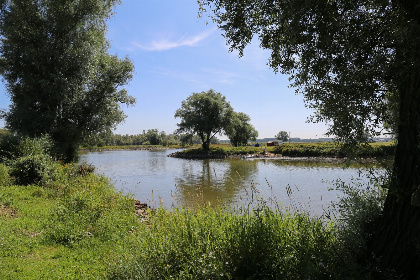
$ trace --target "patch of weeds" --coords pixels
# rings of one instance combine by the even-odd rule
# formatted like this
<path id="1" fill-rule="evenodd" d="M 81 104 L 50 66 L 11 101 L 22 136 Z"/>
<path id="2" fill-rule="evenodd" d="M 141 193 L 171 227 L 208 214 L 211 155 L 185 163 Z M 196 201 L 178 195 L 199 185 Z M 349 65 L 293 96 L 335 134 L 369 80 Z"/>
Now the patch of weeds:
<path id="1" fill-rule="evenodd" d="M 344 279 L 370 279 L 370 274 L 375 269 L 374 265 L 375 261 L 371 259 L 371 255 L 367 249 L 367 241 L 376 229 L 376 223 L 380 219 L 386 196 L 386 189 L 381 186 L 386 185 L 386 177 L 372 178 L 369 183 L 361 183 L 359 179 L 353 179 L 352 182 L 347 184 L 340 180 L 335 181 L 335 189 L 343 193 L 337 202 L 333 202 L 330 210 L 327 215 L 328 219 L 333 220 L 337 231 L 337 246 L 334 257 L 336 266 L 340 266 L 334 270 L 341 273 L 337 276 Z M 347 263 L 343 267 L 342 263 Z"/>
<path id="2" fill-rule="evenodd" d="M 9 168 L 4 164 L 1 164 L 0 162 L 0 186 L 6 186 L 11 184 L 11 180 L 9 172 Z"/>
<path id="3" fill-rule="evenodd" d="M 133 226 L 135 226 L 137 221 L 134 215 L 134 205 L 132 199 L 115 192 L 108 183 L 107 181 L 93 175 L 80 180 L 79 190 L 70 190 L 63 195 L 52 211 L 50 218 L 51 223 L 46 230 L 45 237 L 45 242 L 53 244 L 59 244 L 67 246 L 72 246 L 83 240 L 93 238 L 98 238 L 103 241 L 114 240 L 121 238 L 128 233 Z"/>
<path id="4" fill-rule="evenodd" d="M 45 136 L 37 138 L 24 138 L 17 144 L 16 151 L 17 156 L 13 159 L 9 160 L 10 170 L 10 175 L 15 179 L 15 183 L 20 185 L 39 184 L 53 180 L 56 175 L 58 162 L 53 161 L 50 155 L 50 150 L 52 146 L 52 143 L 49 137 Z"/>
<path id="5" fill-rule="evenodd" d="M 332 245 L 335 241 L 332 227 L 324 227 L 322 222 L 302 214 L 293 214 L 270 210 L 262 205 L 257 211 L 252 210 L 216 209 L 208 207 L 193 210 L 185 209 L 175 209 L 170 212 L 164 209 L 160 209 L 152 213 L 150 219 L 150 229 L 142 231 L 139 236 L 138 262 L 133 264 L 132 269 L 139 269 L 138 274 L 147 279 L 164 279 L 169 278 L 184 279 L 324 279 L 329 273 L 328 263 L 330 259 Z M 124 270 L 133 273 L 128 267 Z"/>

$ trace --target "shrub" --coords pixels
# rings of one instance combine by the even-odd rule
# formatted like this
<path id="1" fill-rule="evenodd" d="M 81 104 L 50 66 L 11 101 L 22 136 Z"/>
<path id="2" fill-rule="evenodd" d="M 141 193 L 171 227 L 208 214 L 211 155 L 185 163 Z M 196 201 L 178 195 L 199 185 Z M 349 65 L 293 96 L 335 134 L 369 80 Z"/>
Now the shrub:
<path id="1" fill-rule="evenodd" d="M 43 155 L 50 155 L 53 145 L 52 141 L 48 135 L 46 135 L 39 137 L 35 138 L 25 137 L 20 140 L 17 146 L 17 156 L 20 157 L 28 156 Z"/>
<path id="2" fill-rule="evenodd" d="M 334 220 L 337 231 L 338 244 L 335 257 L 336 259 L 335 264 L 339 267 L 344 260 L 348 265 L 339 269 L 341 273 L 340 277 L 347 275 L 357 275 L 357 272 L 368 274 L 370 270 L 374 269 L 375 265 L 367 249 L 367 242 L 376 229 L 375 226 L 379 219 L 383 208 L 386 196 L 386 191 L 382 186 L 386 184 L 385 177 L 383 178 L 373 178 L 369 184 L 363 184 L 357 179 L 353 179 L 352 183 L 346 184 L 340 180 L 335 181 L 335 189 L 343 193 L 337 202 L 332 203 L 331 210 L 332 215 L 327 215 L 329 219 Z"/>
<path id="3" fill-rule="evenodd" d="M 9 169 L 5 164 L 0 164 L 0 186 L 8 185 L 10 184 L 10 180 Z"/>
<path id="4" fill-rule="evenodd" d="M 150 229 L 141 233 L 139 237 L 141 244 L 138 251 L 138 262 L 132 265 L 132 269 L 137 267 L 143 279 L 302 279 L 324 279 L 329 272 L 327 264 L 330 260 L 332 244 L 334 240 L 333 229 L 329 227 L 324 227 L 321 221 L 302 214 L 283 213 L 278 211 L 274 211 L 263 206 L 259 209 L 221 210 L 208 207 L 193 210 L 183 209 L 175 209 L 170 212 L 163 209 L 157 210 L 150 218 Z M 134 274 L 132 270 L 125 268 L 126 273 Z"/>
<path id="5" fill-rule="evenodd" d="M 132 198 L 116 193 L 106 178 L 97 176 L 93 174 L 89 175 L 74 174 L 77 190 L 71 187 L 63 193 L 62 197 L 51 212 L 49 220 L 51 224 L 45 229 L 44 241 L 49 244 L 59 244 L 67 246 L 72 246 L 91 238 L 97 238 L 103 241 L 116 240 L 124 237 L 135 224 L 134 206 Z"/>
<path id="6" fill-rule="evenodd" d="M 20 138 L 20 137 L 14 135 L 7 131 L 3 129 L 4 130 L 0 130 L 0 162 L 7 162 L 11 159 L 16 156 L 17 152 L 16 153 L 16 148 L 18 145 Z"/>
<path id="7" fill-rule="evenodd" d="M 83 162 L 77 165 L 77 174 L 84 176 L 85 176 L 94 172 L 95 171 L 95 167 L 92 165 L 85 162 Z"/>
<path id="8" fill-rule="evenodd" d="M 17 158 L 10 160 L 11 170 L 10 175 L 13 176 L 17 184 L 23 185 L 44 183 L 53 179 L 58 170 L 57 165 L 52 159 L 49 153 L 52 146 L 51 141 L 48 136 L 44 136 L 37 138 L 24 138 L 17 144 L 16 150 Z"/>
<path id="9" fill-rule="evenodd" d="M 45 183 L 52 180 L 57 172 L 57 164 L 48 157 L 44 155 L 33 155 L 31 156 L 26 156 L 18 158 L 12 162 L 11 171 L 10 175 L 14 177 L 16 183 L 20 185 L 24 185 Z"/>

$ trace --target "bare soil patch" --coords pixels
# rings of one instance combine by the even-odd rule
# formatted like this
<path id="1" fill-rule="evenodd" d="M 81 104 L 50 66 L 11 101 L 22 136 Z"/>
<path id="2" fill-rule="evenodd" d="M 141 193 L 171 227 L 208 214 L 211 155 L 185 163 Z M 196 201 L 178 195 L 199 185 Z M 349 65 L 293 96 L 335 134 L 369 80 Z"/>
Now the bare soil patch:
<path id="1" fill-rule="evenodd" d="M 4 217 L 4 216 L 8 218 L 13 218 L 17 217 L 17 212 L 13 207 L 3 206 L 5 205 L 0 205 L 0 217 Z"/>

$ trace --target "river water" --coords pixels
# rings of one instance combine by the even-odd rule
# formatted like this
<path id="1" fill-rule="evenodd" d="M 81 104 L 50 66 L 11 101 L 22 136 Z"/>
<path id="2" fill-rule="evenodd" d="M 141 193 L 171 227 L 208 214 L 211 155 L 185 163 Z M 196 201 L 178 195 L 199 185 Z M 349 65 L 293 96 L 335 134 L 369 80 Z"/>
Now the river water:
<path id="1" fill-rule="evenodd" d="M 81 155 L 81 160 L 95 166 L 96 172 L 107 176 L 118 190 L 132 195 L 137 199 L 155 207 L 162 205 L 168 208 L 181 205 L 192 207 L 209 203 L 215 206 L 225 204 L 234 206 L 251 204 L 255 206 L 259 202 L 263 201 L 271 206 L 287 207 L 297 210 L 303 210 L 315 215 L 321 215 L 331 202 L 336 200 L 342 194 L 336 190 L 328 190 L 334 187 L 333 181 L 339 179 L 347 183 L 354 181 L 366 183 L 370 180 L 364 175 L 369 172 L 363 168 L 344 168 L 340 165 L 323 162 L 289 161 L 274 159 L 219 159 L 191 160 L 168 157 L 175 150 L 159 150 L 155 151 L 140 150 L 136 151 L 114 151 L 92 152 Z"/>

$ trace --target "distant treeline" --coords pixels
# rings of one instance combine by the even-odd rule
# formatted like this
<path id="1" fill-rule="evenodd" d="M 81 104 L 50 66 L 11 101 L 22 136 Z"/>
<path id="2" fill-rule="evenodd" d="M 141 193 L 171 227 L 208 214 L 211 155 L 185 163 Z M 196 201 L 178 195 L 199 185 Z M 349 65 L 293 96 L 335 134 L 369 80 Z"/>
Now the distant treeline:
<path id="1" fill-rule="evenodd" d="M 181 134 L 167 134 L 163 131 L 159 131 L 158 129 L 151 129 L 147 130 L 143 130 L 143 133 L 134 135 L 130 135 L 126 134 L 125 135 L 109 133 L 105 133 L 96 135 L 89 138 L 84 141 L 82 145 L 84 147 L 94 147 L 115 146 L 138 145 L 159 145 L 163 146 L 186 145 L 201 144 L 201 139 L 197 135 Z M 219 141 L 215 136 L 212 140 L 212 144 L 217 144 Z"/>

